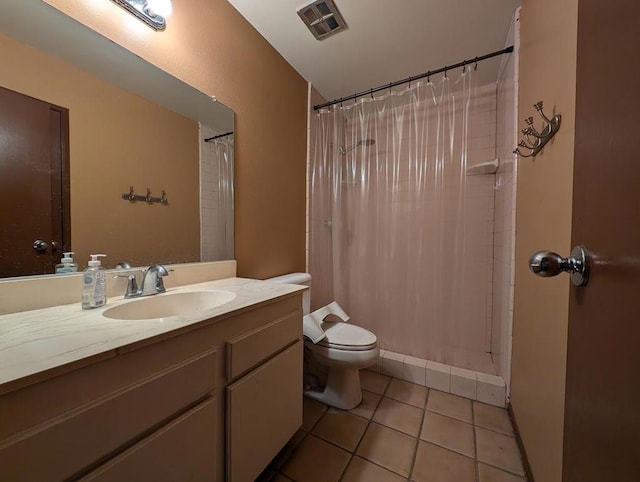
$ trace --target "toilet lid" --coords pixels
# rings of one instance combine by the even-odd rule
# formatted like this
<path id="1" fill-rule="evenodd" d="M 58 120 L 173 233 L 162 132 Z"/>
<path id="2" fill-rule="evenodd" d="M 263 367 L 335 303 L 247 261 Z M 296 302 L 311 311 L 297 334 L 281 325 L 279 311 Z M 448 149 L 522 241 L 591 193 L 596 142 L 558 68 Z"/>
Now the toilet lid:
<path id="1" fill-rule="evenodd" d="M 377 343 L 377 339 L 375 335 L 369 331 L 361 327 L 349 323 L 324 321 L 321 326 L 327 337 L 319 342 L 318 345 L 326 346 L 334 349 L 353 350 L 367 350 L 375 347 Z"/>

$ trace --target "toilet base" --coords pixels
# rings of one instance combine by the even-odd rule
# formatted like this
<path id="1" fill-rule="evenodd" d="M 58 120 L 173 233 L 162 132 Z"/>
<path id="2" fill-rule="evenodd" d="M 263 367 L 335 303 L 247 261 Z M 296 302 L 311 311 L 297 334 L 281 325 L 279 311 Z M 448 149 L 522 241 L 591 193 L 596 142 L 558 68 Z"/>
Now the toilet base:
<path id="1" fill-rule="evenodd" d="M 329 367 L 326 384 L 323 391 L 315 390 L 305 390 L 304 395 L 311 398 L 333 407 L 344 410 L 349 410 L 358 406 L 362 400 L 362 394 L 360 380 L 359 369 L 355 368 L 333 367 Z"/>

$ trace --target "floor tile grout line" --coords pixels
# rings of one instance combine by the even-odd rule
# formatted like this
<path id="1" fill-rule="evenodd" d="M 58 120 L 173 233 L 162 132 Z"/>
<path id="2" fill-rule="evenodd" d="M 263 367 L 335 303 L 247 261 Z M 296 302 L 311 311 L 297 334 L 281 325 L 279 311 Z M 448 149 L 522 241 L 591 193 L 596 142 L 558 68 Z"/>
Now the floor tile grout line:
<path id="1" fill-rule="evenodd" d="M 329 406 L 327 405 L 325 405 L 325 407 L 321 414 L 318 418 L 310 428 L 308 432 L 310 435 L 312 432 L 316 427 L 320 421 L 325 415 L 328 411 L 329 410 Z M 322 402 L 317 402 L 317 401 L 315 402 L 320 403 Z"/>
<path id="2" fill-rule="evenodd" d="M 528 482 L 526 478 L 526 474 L 519 474 L 514 472 L 509 469 L 506 469 L 488 462 L 482 461 L 478 461 L 478 464 L 481 463 L 485 465 L 489 466 L 500 471 L 519 478 L 524 482 Z"/>
<path id="3" fill-rule="evenodd" d="M 431 409 L 425 408 L 425 411 L 448 418 L 449 419 L 470 425 L 501 435 L 511 438 L 515 438 L 515 435 L 511 434 L 481 425 L 477 424 L 475 421 L 475 417 L 473 413 L 473 407 L 472 410 L 472 422 L 470 422 L 454 417 L 445 414 L 441 412 L 435 411 Z"/>
<path id="4" fill-rule="evenodd" d="M 424 411 L 427 412 L 444 417 L 451 420 L 469 425 L 473 425 L 473 423 L 454 417 L 429 409 L 425 409 Z"/>
<path id="5" fill-rule="evenodd" d="M 473 434 L 474 456 L 474 465 L 476 480 L 478 482 L 480 482 L 479 468 L 478 453 L 477 441 L 476 430 L 475 410 L 473 402 L 471 404 L 471 412 L 472 420 Z"/>
<path id="6" fill-rule="evenodd" d="M 328 444 L 336 448 L 349 454 L 349 460 L 339 479 L 341 480 L 354 454 L 348 450 L 342 447 L 331 441 L 325 439 L 315 434 L 308 432 L 307 435 L 303 439 L 309 436 L 316 438 L 320 441 Z M 295 447 L 290 455 L 287 459 L 283 464 L 282 467 L 284 467 L 288 461 L 294 454 L 294 453 L 302 443 L 302 439 Z M 286 477 L 291 478 L 290 476 L 278 469 L 278 473 L 280 473 Z"/>
<path id="7" fill-rule="evenodd" d="M 276 473 L 284 476 L 290 478 L 287 474 L 285 474 L 282 470 L 290 459 L 292 458 L 294 454 L 299 448 L 307 437 L 312 434 L 311 432 L 316 426 L 323 417 L 328 410 L 328 406 L 325 405 L 323 410 L 321 414 L 311 427 L 309 431 L 306 431 L 301 428 L 297 429 L 305 434 L 300 440 L 291 450 L 291 451 L 286 458 L 282 463 L 281 466 L 276 469 Z M 313 399 L 309 399 L 316 403 L 322 403 Z"/>
<path id="8" fill-rule="evenodd" d="M 479 428 L 493 433 L 514 439 L 515 439 L 515 435 L 514 435 L 500 431 L 490 428 L 486 427 L 482 425 L 475 424 L 473 425 Z"/>
<path id="9" fill-rule="evenodd" d="M 343 479 L 346 474 L 347 470 L 353 459 L 356 455 L 356 453 L 370 426 L 372 422 L 374 416 L 382 400 L 387 389 L 390 384 L 390 380 L 388 380 L 387 385 L 383 391 L 383 394 L 379 395 L 380 397 L 371 415 L 371 418 L 368 419 L 367 424 L 358 442 L 351 453 L 351 456 L 347 465 L 343 471 L 340 477 L 338 482 L 342 482 Z M 364 458 L 363 458 L 363 460 L 369 460 Z M 362 392 L 362 386 L 361 389 Z"/>
<path id="10" fill-rule="evenodd" d="M 414 405 L 398 399 L 386 396 L 381 397 L 392 401 L 403 404 L 404 405 L 424 411 L 424 408 Z"/>
<path id="11" fill-rule="evenodd" d="M 411 480 L 415 466 L 418 450 L 420 445 L 422 430 L 424 425 L 424 421 L 426 413 L 426 408 L 431 391 L 430 389 L 427 389 L 427 395 L 425 399 L 420 425 L 416 438 L 416 443 L 413 455 L 411 466 L 410 468 L 408 480 Z"/>
<path id="12" fill-rule="evenodd" d="M 421 441 L 445 450 L 454 454 L 462 456 L 472 461 L 473 461 L 477 460 L 465 454 L 457 451 L 450 448 L 431 441 L 418 438 L 418 441 Z"/>
<path id="13" fill-rule="evenodd" d="M 400 477 L 408 480 L 411 477 L 407 477 L 397 472 L 374 461 L 365 458 L 359 455 L 354 453 L 353 456 L 355 458 L 359 458 L 371 464 L 381 468 L 388 472 L 389 472 Z"/>
<path id="14" fill-rule="evenodd" d="M 299 447 L 308 436 L 310 433 L 300 429 L 298 429 L 304 433 L 304 436 L 300 440 L 291 450 L 287 457 L 282 463 L 275 471 L 277 476 L 277 474 L 283 475 L 291 480 L 296 481 L 286 474 L 281 470 L 286 466 L 287 462 L 291 459 L 294 454 Z"/>

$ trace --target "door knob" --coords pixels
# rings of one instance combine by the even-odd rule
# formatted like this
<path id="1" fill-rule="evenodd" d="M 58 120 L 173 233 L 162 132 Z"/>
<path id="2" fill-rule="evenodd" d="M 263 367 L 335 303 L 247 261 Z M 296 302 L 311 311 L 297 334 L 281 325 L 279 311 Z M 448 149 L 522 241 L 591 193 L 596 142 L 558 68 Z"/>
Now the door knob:
<path id="1" fill-rule="evenodd" d="M 529 261 L 529 268 L 535 274 L 542 277 L 550 277 L 555 276 L 563 272 L 568 272 L 571 276 L 571 282 L 576 286 L 585 286 L 588 282 L 590 267 L 590 257 L 586 249 L 582 246 L 577 246 L 573 248 L 570 257 L 564 258 L 554 252 L 544 251 L 540 251 L 533 254 Z"/>
<path id="2" fill-rule="evenodd" d="M 46 241 L 38 239 L 33 242 L 32 247 L 39 253 L 43 253 L 47 250 L 48 246 L 48 244 Z"/>

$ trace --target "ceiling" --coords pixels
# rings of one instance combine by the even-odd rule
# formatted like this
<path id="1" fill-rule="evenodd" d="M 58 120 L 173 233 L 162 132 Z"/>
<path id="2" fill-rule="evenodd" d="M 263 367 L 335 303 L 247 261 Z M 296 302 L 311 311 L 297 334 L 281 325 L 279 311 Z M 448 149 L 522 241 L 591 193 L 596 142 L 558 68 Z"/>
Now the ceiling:
<path id="1" fill-rule="evenodd" d="M 327 100 L 339 98 L 468 59 L 504 48 L 510 22 L 521 0 L 334 0 L 348 26 L 346 30 L 320 41 L 316 40 L 295 12 L 312 0 L 228 0 L 305 79 L 311 82 Z M 478 69 L 480 84 L 492 82 L 497 78 L 500 60 L 495 58 L 481 63 Z"/>

